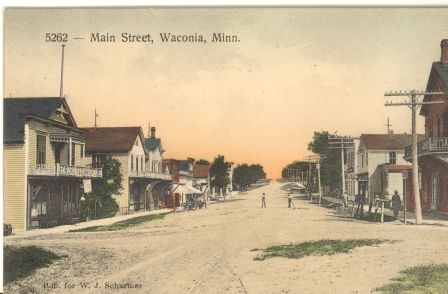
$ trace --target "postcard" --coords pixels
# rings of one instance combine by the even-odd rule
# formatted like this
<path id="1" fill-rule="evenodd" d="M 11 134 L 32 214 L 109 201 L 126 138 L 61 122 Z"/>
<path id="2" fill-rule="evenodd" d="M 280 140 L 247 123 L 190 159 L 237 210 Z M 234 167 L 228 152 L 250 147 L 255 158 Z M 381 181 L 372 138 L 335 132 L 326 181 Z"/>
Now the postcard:
<path id="1" fill-rule="evenodd" d="M 419 293 L 443 293 L 448 279 L 448 62 L 448 9 L 444 7 L 290 7 L 224 7 L 6 8 L 4 12 L 3 169 L 4 275 L 4 293 L 394 293 L 404 290 Z"/>

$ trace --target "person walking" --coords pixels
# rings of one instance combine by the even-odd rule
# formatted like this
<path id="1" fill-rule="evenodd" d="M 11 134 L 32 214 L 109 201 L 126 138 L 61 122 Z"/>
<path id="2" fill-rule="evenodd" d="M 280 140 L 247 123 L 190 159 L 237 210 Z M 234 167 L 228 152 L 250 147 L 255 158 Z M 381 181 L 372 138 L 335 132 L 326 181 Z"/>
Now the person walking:
<path id="1" fill-rule="evenodd" d="M 394 212 L 394 216 L 397 217 L 398 215 L 398 213 L 401 207 L 401 200 L 397 190 L 395 190 L 394 195 L 392 197 L 392 208 Z"/>
<path id="2" fill-rule="evenodd" d="M 265 208 L 266 208 L 266 196 L 264 192 L 262 194 L 262 201 L 261 205 L 263 205 L 260 207 Z"/>
<path id="3" fill-rule="evenodd" d="M 293 201 L 293 198 L 291 194 L 288 194 L 288 208 L 294 207 L 292 208 L 295 209 L 295 205 Z"/>

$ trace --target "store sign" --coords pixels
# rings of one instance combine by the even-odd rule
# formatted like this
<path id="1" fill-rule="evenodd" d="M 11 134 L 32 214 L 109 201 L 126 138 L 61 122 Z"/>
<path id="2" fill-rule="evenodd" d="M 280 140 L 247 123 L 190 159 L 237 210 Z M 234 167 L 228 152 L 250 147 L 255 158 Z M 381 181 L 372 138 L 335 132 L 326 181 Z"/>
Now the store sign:
<path id="1" fill-rule="evenodd" d="M 84 179 L 83 182 L 84 189 L 84 193 L 90 193 L 92 192 L 91 179 Z"/>

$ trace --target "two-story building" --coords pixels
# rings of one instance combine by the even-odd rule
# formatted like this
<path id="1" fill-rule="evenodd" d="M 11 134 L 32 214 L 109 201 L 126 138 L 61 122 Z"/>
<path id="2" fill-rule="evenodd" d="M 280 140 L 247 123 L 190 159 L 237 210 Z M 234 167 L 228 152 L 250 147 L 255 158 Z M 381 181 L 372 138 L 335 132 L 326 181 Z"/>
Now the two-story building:
<path id="1" fill-rule="evenodd" d="M 358 182 L 356 179 L 356 175 L 358 172 L 358 159 L 357 152 L 359 148 L 359 144 L 360 140 L 357 138 L 353 138 L 353 147 L 346 149 L 346 154 L 345 158 L 346 160 L 344 168 L 345 174 L 345 179 L 346 183 L 345 185 L 347 194 L 352 198 L 358 193 Z"/>
<path id="2" fill-rule="evenodd" d="M 79 220 L 80 200 L 84 192 L 83 185 L 89 179 L 102 177 L 102 169 L 86 167 L 88 163 L 85 158 L 85 142 L 84 131 L 78 127 L 65 98 L 57 97 L 48 98 L 4 98 L 4 201 L 4 222 L 12 225 L 14 231 L 19 232 L 38 227 L 45 227 L 72 223 Z"/>
<path id="3" fill-rule="evenodd" d="M 440 62 L 433 62 L 430 72 L 426 89 L 427 92 L 443 92 L 443 95 L 425 95 L 423 102 L 441 102 L 438 104 L 432 104 L 422 105 L 420 115 L 425 116 L 425 137 L 419 140 L 417 146 L 419 173 L 419 182 L 421 205 L 423 211 L 428 211 L 432 210 L 448 212 L 448 39 L 441 40 L 441 57 Z M 408 209 L 413 210 L 415 202 L 412 191 L 412 175 L 410 171 L 406 177 L 407 205 Z M 406 159 L 412 162 L 412 145 L 407 146 L 405 155 Z"/>
<path id="4" fill-rule="evenodd" d="M 121 173 L 123 177 L 123 190 L 120 195 L 115 195 L 121 213 L 125 214 L 151 208 L 158 208 L 157 202 L 151 194 L 151 184 L 156 181 L 159 182 L 170 182 L 170 176 L 157 169 L 154 171 L 148 171 L 148 151 L 145 146 L 145 139 L 141 127 L 96 127 L 92 128 L 84 128 L 86 137 L 86 146 L 85 150 L 87 158 L 93 166 L 105 160 L 110 156 L 118 160 L 121 164 Z"/>
<path id="5" fill-rule="evenodd" d="M 360 137 L 357 159 L 358 163 L 358 193 L 368 198 L 377 195 L 383 198 L 390 199 L 396 189 L 402 197 L 403 187 L 401 177 L 391 176 L 397 174 L 401 175 L 401 171 L 408 169 L 409 165 L 404 158 L 404 148 L 412 142 L 412 134 L 391 134 L 362 134 Z M 422 139 L 424 135 L 418 135 L 418 138 Z"/>

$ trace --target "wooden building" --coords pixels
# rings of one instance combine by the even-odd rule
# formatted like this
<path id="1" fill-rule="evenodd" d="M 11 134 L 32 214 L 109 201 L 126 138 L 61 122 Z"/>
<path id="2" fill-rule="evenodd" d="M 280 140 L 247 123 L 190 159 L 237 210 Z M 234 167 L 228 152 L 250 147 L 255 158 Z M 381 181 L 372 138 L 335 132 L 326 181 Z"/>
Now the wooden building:
<path id="1" fill-rule="evenodd" d="M 85 158 L 85 142 L 84 131 L 77 127 L 75 120 L 65 99 L 58 97 L 49 98 L 4 98 L 4 223 L 11 224 L 15 232 L 23 231 L 28 229 L 73 223 L 79 220 L 80 204 L 80 199 L 84 192 L 83 186 L 84 180 L 101 177 L 102 173 L 101 169 L 88 167 Z"/>

